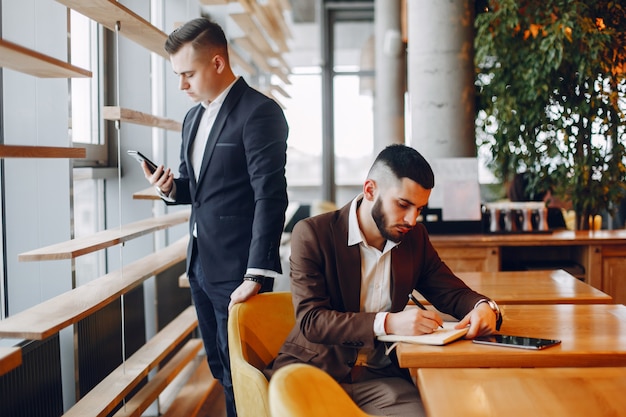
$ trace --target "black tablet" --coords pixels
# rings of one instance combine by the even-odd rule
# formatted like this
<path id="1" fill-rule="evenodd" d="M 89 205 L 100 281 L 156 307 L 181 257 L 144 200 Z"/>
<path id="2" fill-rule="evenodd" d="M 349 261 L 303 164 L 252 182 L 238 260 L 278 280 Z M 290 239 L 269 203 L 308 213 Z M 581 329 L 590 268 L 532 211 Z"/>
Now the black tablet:
<path id="1" fill-rule="evenodd" d="M 538 350 L 559 344 L 562 341 L 554 339 L 548 339 L 520 336 L 507 335 L 497 334 L 499 335 L 494 335 L 478 337 L 473 340 L 474 343 L 518 348 Z"/>

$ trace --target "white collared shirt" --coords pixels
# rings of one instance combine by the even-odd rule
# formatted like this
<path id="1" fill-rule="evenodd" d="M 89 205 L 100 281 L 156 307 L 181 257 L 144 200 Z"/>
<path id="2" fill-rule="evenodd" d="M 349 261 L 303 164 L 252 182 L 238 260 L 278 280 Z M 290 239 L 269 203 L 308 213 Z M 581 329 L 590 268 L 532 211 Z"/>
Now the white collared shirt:
<path id="1" fill-rule="evenodd" d="M 377 336 L 386 334 L 384 327 L 385 318 L 391 307 L 390 285 L 391 273 L 391 251 L 398 243 L 387 240 L 382 252 L 376 248 L 369 245 L 363 237 L 357 218 L 357 206 L 364 196 L 361 194 L 352 201 L 349 213 L 348 224 L 348 246 L 353 246 L 358 244 L 361 256 L 361 277 L 360 310 L 366 312 L 378 312 L 374 324 L 374 332 Z"/>

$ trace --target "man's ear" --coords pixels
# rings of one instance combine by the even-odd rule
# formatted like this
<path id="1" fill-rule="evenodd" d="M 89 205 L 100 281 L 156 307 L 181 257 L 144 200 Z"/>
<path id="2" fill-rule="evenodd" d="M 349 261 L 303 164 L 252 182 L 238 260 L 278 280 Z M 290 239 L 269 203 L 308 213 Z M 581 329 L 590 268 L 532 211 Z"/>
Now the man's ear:
<path id="1" fill-rule="evenodd" d="M 226 66 L 225 58 L 220 55 L 216 55 L 213 59 L 213 64 L 215 69 L 217 73 L 221 73 L 224 69 Z"/>
<path id="2" fill-rule="evenodd" d="M 367 179 L 364 184 L 363 189 L 364 198 L 368 200 L 369 201 L 374 201 L 375 199 L 377 188 L 377 184 L 375 180 L 371 179 Z"/>

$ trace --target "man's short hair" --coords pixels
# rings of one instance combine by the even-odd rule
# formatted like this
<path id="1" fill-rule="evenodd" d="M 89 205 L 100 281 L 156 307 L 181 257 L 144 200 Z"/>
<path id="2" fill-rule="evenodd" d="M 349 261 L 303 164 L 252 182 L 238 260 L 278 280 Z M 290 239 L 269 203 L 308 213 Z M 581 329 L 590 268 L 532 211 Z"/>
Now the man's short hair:
<path id="1" fill-rule="evenodd" d="M 177 52 L 187 43 L 191 43 L 195 50 L 204 49 L 204 48 L 215 51 L 228 58 L 228 50 L 226 37 L 221 27 L 216 23 L 206 18 L 197 18 L 187 22 L 173 31 L 168 37 L 165 43 L 164 48 L 167 53 L 171 55 Z"/>
<path id="2" fill-rule="evenodd" d="M 377 179 L 385 174 L 385 172 L 390 172 L 398 179 L 407 178 L 417 183 L 425 189 L 432 189 L 434 186 L 434 174 L 430 165 L 422 155 L 416 149 L 400 144 L 394 144 L 387 147 L 380 152 L 376 158 L 368 174 L 368 178 Z"/>

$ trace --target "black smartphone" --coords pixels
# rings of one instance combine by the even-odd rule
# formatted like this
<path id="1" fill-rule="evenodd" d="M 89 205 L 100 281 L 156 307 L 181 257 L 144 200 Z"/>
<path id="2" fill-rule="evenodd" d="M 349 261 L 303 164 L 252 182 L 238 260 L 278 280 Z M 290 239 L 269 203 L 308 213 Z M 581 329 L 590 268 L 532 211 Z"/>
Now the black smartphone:
<path id="1" fill-rule="evenodd" d="M 562 341 L 554 339 L 547 339 L 521 336 L 505 335 L 499 334 L 497 335 L 483 336 L 473 339 L 473 343 L 519 348 L 535 350 L 538 350 L 559 344 Z"/>
<path id="2" fill-rule="evenodd" d="M 130 156 L 134 157 L 137 161 L 141 163 L 141 162 L 145 161 L 151 173 L 153 173 L 157 170 L 158 166 L 144 155 L 140 152 L 135 150 L 128 150 L 127 152 Z"/>

